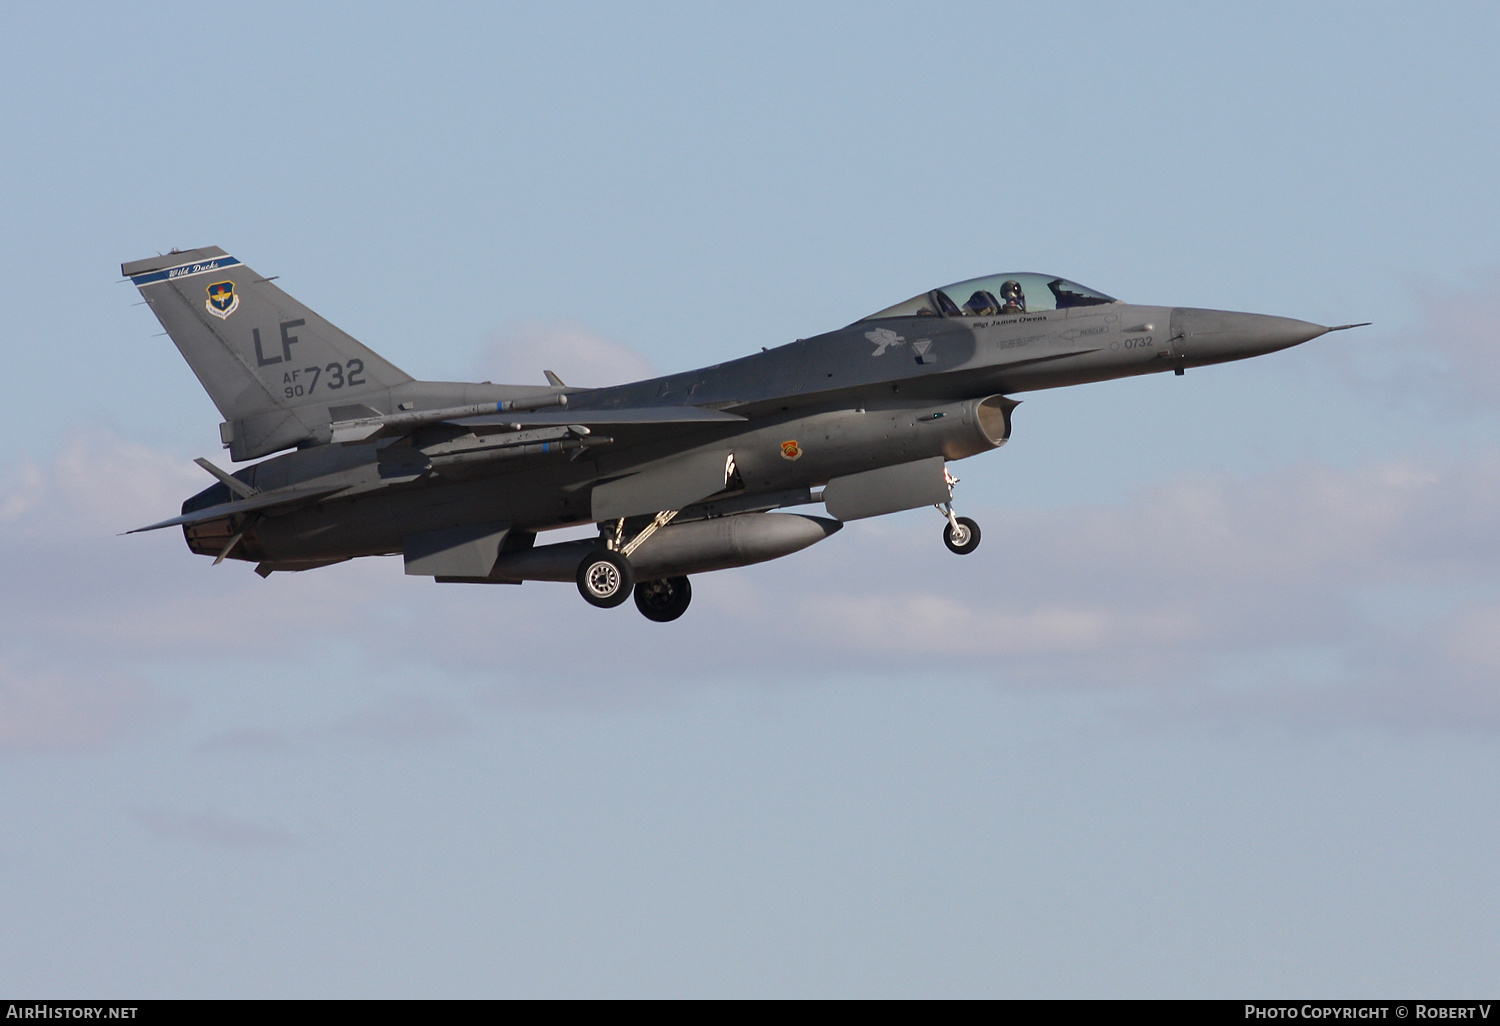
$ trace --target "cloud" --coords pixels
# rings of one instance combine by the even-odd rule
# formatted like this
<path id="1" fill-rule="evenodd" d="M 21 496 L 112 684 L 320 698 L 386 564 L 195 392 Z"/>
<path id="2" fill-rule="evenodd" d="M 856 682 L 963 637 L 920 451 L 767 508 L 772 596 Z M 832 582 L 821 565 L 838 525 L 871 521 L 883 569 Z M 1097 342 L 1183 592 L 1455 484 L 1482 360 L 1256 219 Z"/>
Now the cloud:
<path id="1" fill-rule="evenodd" d="M 1500 276 L 1477 289 L 1427 288 L 1421 295 L 1424 316 L 1419 338 L 1427 350 L 1442 357 L 1447 364 L 1444 379 L 1452 391 L 1474 405 L 1491 410 L 1496 409 L 1496 397 L 1500 390 L 1500 312 Z"/>
<path id="2" fill-rule="evenodd" d="M 199 754 L 213 755 L 228 754 L 262 755 L 271 754 L 292 754 L 298 749 L 282 732 L 261 728 L 246 728 L 233 729 L 214 734 L 202 741 L 196 749 Z"/>
<path id="3" fill-rule="evenodd" d="M 176 511 L 184 497 L 212 483 L 207 476 L 187 462 L 98 430 L 75 433 L 63 451 L 43 465 L 29 459 L 7 468 L 6 478 L 0 485 L 0 527 L 8 541 L 92 537 L 103 531 L 112 534 L 164 518 L 163 510 Z"/>
<path id="4" fill-rule="evenodd" d="M 62 669 L 27 670 L 10 659 L 0 658 L 0 751 L 46 751 L 90 747 L 115 740 L 152 718 L 174 708 L 144 682 L 102 667 L 85 665 Z"/>
<path id="5" fill-rule="evenodd" d="M 1253 713 L 1292 722 L 1353 723 L 1491 730 L 1500 728 L 1500 615 L 1491 596 L 1500 591 L 1500 551 L 1492 540 L 1500 518 L 1500 459 L 1385 464 L 1349 473 L 1311 465 L 1250 477 L 1199 477 L 1144 491 L 1126 506 L 992 512 L 1006 522 L 969 561 L 989 557 L 989 573 L 968 564 L 945 571 L 943 586 L 911 585 L 921 573 L 905 538 L 888 554 L 886 595 L 870 574 L 846 574 L 838 597 L 810 593 L 800 600 L 798 624 L 836 637 L 844 653 L 868 652 L 918 665 L 967 667 L 1011 686 L 1083 689 L 1133 696 L 1144 703 L 1222 715 Z M 871 528 L 862 544 L 876 543 L 881 533 Z"/>
<path id="6" fill-rule="evenodd" d="M 1403 406 L 1415 399 L 1448 414 L 1494 413 L 1500 393 L 1500 275 L 1476 287 L 1462 288 L 1430 284 L 1417 290 L 1419 321 L 1415 328 L 1384 334 L 1379 327 L 1359 330 L 1373 337 L 1351 339 L 1351 348 L 1340 347 L 1340 371 L 1362 390 L 1373 392 L 1392 405 Z"/>
<path id="7" fill-rule="evenodd" d="M 172 652 L 177 655 L 233 653 L 249 649 L 272 652 L 297 644 L 307 611 L 278 600 L 287 582 L 278 579 L 259 589 L 247 588 L 259 579 L 234 574 L 244 563 L 221 566 L 228 574 L 207 575 L 185 552 L 179 529 L 123 536 L 118 532 L 172 515 L 186 497 L 210 482 L 197 468 L 102 434 L 85 433 L 76 437 L 50 464 L 23 464 L 0 488 L 0 581 L 0 654 L 28 654 L 37 666 L 78 665 L 114 667 L 121 660 Z M 324 577 L 306 581 L 299 593 L 319 593 L 331 603 L 321 616 L 334 630 L 345 624 L 340 613 L 356 614 L 362 603 L 346 601 L 351 589 L 345 579 Z M 359 565 L 356 575 L 374 573 L 375 566 Z"/>
<path id="8" fill-rule="evenodd" d="M 940 546 L 938 518 L 859 522 L 818 546 L 783 561 L 699 579 L 694 609 L 678 623 L 647 627 L 631 611 L 603 612 L 584 607 L 566 586 L 530 585 L 517 589 L 427 587 L 405 633 L 373 641 L 388 659 L 400 659 L 414 632 L 449 673 L 503 676 L 494 700 L 528 702 L 544 692 L 567 704 L 618 701 L 621 693 L 659 702 L 663 689 L 705 679 L 751 679 L 797 684 L 835 673 L 927 670 L 985 675 L 1001 686 L 1110 693 L 1149 705 L 1316 720 L 1458 727 L 1500 725 L 1500 645 L 1490 641 L 1494 612 L 1483 596 L 1500 592 L 1500 551 L 1491 540 L 1500 515 L 1500 453 L 1482 458 L 1385 462 L 1348 472 L 1312 463 L 1253 476 L 1190 476 L 1141 492 L 1125 505 L 969 510 L 986 525 L 985 543 L 975 555 L 955 558 Z M 590 640 L 585 651 L 571 640 L 581 630 Z"/>
<path id="9" fill-rule="evenodd" d="M 957 598 L 927 593 L 888 597 L 825 596 L 801 601 L 801 621 L 818 623 L 818 635 L 847 647 L 877 652 L 934 653 L 970 656 L 1005 656 L 1100 652 L 1133 637 L 1145 636 L 1160 644 L 1180 640 L 1184 626 L 1176 619 L 1160 614 L 1130 615 L 1103 605 L 1061 604 L 1012 611 L 962 602 Z"/>
<path id="10" fill-rule="evenodd" d="M 1314 723 L 1377 723 L 1450 729 L 1500 729 L 1500 545 L 1500 451 L 1463 459 L 1434 456 L 1341 470 L 1313 463 L 1260 474 L 1184 476 L 1113 506 L 965 509 L 985 526 L 985 543 L 970 557 L 944 550 L 935 514 L 860 522 L 790 559 L 696 579 L 694 608 L 679 622 L 651 625 L 630 608 L 601 611 L 585 605 L 570 586 L 532 583 L 520 588 L 435 584 L 403 575 L 398 560 L 366 560 L 263 580 L 233 560 L 219 567 L 186 552 L 178 532 L 116 538 L 120 522 L 157 518 L 202 482 L 165 457 L 90 434 L 77 439 L 54 464 L 21 468 L 0 491 L 6 529 L 0 536 L 0 656 L 0 750 L 100 743 L 130 726 L 173 713 L 138 682 L 153 667 L 184 659 L 245 660 L 268 671 L 307 660 L 311 623 L 320 647 L 334 646 L 382 672 L 407 667 L 415 684 L 396 697 L 294 732 L 298 747 L 339 737 L 381 744 L 431 743 L 465 730 L 468 717 L 515 705 L 599 710 L 668 701 L 708 681 L 762 681 L 773 687 L 809 686 L 831 674 L 927 671 L 985 676 L 1001 687 L 1104 693 L 1141 708 Z M 231 731 L 203 743 L 209 751 L 285 750 L 286 737 Z M 87 484 L 114 474 L 128 480 L 128 504 L 96 501 Z"/>
<path id="11" fill-rule="evenodd" d="M 553 370 L 571 387 L 597 387 L 628 382 L 650 377 L 655 373 L 649 361 L 633 349 L 598 335 L 575 323 L 546 323 L 533 322 L 512 325 L 488 346 L 480 366 L 480 376 L 497 382 L 513 384 L 544 384 L 543 369 Z"/>
<path id="12" fill-rule="evenodd" d="M 396 745 L 408 745 L 461 734 L 469 728 L 464 718 L 428 698 L 417 695 L 403 695 L 336 721 L 328 728 L 334 733 Z"/>
<path id="13" fill-rule="evenodd" d="M 281 828 L 252 824 L 205 812 L 190 812 L 153 808 L 131 810 L 132 817 L 150 832 L 163 839 L 187 841 L 200 847 L 240 851 L 299 846 L 304 843 L 300 837 Z"/>

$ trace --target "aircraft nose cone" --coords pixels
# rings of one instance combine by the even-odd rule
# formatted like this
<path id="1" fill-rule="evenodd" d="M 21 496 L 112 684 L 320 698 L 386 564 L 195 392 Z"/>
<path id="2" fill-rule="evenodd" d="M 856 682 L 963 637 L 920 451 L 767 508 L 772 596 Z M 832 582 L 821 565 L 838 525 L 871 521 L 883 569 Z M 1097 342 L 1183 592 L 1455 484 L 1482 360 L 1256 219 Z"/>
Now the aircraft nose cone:
<path id="1" fill-rule="evenodd" d="M 1174 308 L 1170 323 L 1174 354 L 1192 363 L 1210 363 L 1251 357 L 1294 346 L 1326 333 L 1330 328 L 1306 321 L 1276 316 L 1192 308 Z"/>

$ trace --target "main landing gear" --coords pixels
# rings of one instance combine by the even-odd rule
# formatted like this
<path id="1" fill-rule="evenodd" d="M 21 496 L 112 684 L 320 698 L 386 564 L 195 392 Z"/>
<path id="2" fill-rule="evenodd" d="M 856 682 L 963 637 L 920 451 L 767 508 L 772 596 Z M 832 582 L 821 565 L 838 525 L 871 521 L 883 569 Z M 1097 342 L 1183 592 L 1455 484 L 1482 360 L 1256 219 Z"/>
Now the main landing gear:
<path id="1" fill-rule="evenodd" d="M 634 592 L 635 605 L 647 619 L 657 622 L 668 622 L 676 619 L 684 613 L 691 601 L 691 586 L 687 576 L 679 576 L 635 584 Z"/>
<path id="2" fill-rule="evenodd" d="M 977 523 L 972 518 L 955 516 L 952 502 L 954 486 L 960 481 L 945 467 L 944 472 L 949 494 L 949 501 L 935 507 L 948 521 L 943 533 L 944 542 L 948 549 L 956 554 L 967 555 L 976 550 L 980 543 L 981 532 Z"/>
<path id="3" fill-rule="evenodd" d="M 630 596 L 634 582 L 634 574 L 626 558 L 618 553 L 602 548 L 591 553 L 580 562 L 576 576 L 577 586 L 582 597 L 591 604 L 601 608 L 612 608 L 622 604 Z"/>
<path id="4" fill-rule="evenodd" d="M 576 579 L 578 590 L 587 602 L 601 608 L 612 608 L 623 604 L 633 593 L 637 607 L 644 616 L 655 622 L 669 622 L 682 616 L 691 602 L 691 585 L 686 575 L 637 583 L 628 557 L 652 534 L 675 518 L 678 511 L 670 510 L 660 513 L 628 542 L 624 541 L 624 519 L 617 522 L 612 536 L 604 534 L 601 547 L 589 553 L 578 565 Z"/>
<path id="5" fill-rule="evenodd" d="M 682 616 L 691 602 L 692 590 L 688 576 L 679 576 L 637 583 L 628 561 L 621 554 L 601 548 L 592 553 L 580 562 L 576 577 L 579 592 L 590 604 L 602 608 L 612 608 L 623 604 L 633 591 L 636 606 L 647 619 L 657 622 L 669 622 Z"/>

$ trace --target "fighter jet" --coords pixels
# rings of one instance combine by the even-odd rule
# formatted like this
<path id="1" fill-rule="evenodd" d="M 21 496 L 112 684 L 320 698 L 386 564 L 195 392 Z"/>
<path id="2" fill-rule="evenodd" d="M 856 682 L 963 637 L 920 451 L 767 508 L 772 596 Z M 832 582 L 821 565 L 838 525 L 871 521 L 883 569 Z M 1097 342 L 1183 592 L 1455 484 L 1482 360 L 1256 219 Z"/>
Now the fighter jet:
<path id="1" fill-rule="evenodd" d="M 217 246 L 147 258 L 122 265 L 221 413 L 220 439 L 234 462 L 262 460 L 231 473 L 199 458 L 216 482 L 184 502 L 180 515 L 136 530 L 182 527 L 191 552 L 256 563 L 256 573 L 301 572 L 364 556 L 402 555 L 406 573 L 450 583 L 574 582 L 587 603 L 609 609 L 632 597 L 646 618 L 663 623 L 681 616 L 691 601 L 690 575 L 784 557 L 826 538 L 848 521 L 931 505 L 942 514 L 944 543 L 955 554 L 971 554 L 980 543 L 980 526 L 955 512 L 951 463 L 1005 445 L 1019 393 L 1248 358 L 1286 348 L 1342 328 L 1276 316 L 1126 303 L 1058 276 L 1032 273 L 995 274 L 933 289 L 832 331 L 705 368 L 610 387 L 570 388 L 549 370 L 545 386 L 417 381 Z M 596 538 L 538 545 L 545 531 L 597 524 Z M 828 517 L 777 511 L 819 503 Z"/>

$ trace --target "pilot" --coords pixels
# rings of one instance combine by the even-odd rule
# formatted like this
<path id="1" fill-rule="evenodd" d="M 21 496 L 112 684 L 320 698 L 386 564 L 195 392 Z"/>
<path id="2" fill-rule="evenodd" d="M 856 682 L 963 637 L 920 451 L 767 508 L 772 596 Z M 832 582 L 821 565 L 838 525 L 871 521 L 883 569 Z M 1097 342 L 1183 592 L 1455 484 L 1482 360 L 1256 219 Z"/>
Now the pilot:
<path id="1" fill-rule="evenodd" d="M 1000 304 L 993 294 L 985 290 L 976 290 L 964 305 L 963 309 L 966 314 L 972 316 L 990 316 L 1000 313 Z"/>
<path id="2" fill-rule="evenodd" d="M 1026 313 L 1026 302 L 1022 288 L 1019 282 L 1015 280 L 1008 280 L 1001 284 L 1000 292 L 1001 304 L 999 313 L 1003 315 Z"/>

